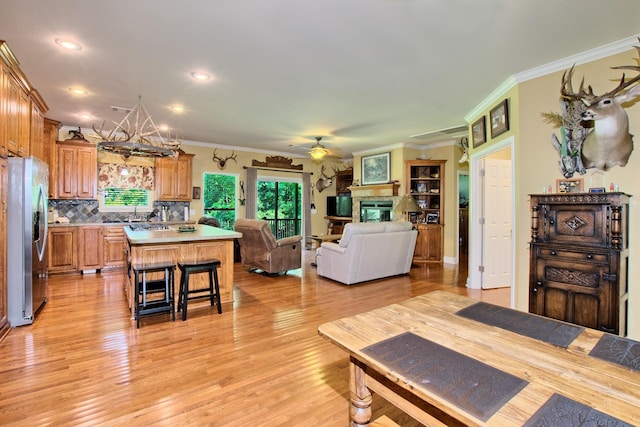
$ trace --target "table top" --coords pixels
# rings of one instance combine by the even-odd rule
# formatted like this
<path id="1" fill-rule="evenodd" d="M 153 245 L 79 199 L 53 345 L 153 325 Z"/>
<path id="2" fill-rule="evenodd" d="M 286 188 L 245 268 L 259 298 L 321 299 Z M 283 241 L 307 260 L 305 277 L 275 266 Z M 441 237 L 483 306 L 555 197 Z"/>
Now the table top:
<path id="1" fill-rule="evenodd" d="M 323 235 L 311 235 L 310 237 L 311 239 L 323 242 L 326 241 L 336 241 L 341 239 L 342 238 L 342 234 L 327 234 Z"/>
<path id="2" fill-rule="evenodd" d="M 555 395 L 562 396 L 633 425 L 640 425 L 640 371 L 588 355 L 606 333 L 586 328 L 582 329 L 566 348 L 474 320 L 455 313 L 479 302 L 469 298 L 442 291 L 436 291 L 378 309 L 324 324 L 318 328 L 319 334 L 343 349 L 355 358 L 427 402 L 469 425 L 522 425 Z M 400 336 L 408 332 L 436 346 L 440 346 L 510 375 L 526 381 L 526 385 L 504 404 L 485 422 L 438 394 L 411 376 L 400 372 L 384 359 L 373 357 L 367 347 L 378 345 L 383 341 Z"/>
<path id="3" fill-rule="evenodd" d="M 174 243 L 197 241 L 226 240 L 230 240 L 242 237 L 242 233 L 237 232 L 200 224 L 195 224 L 195 231 L 189 231 L 183 232 L 179 231 L 179 226 L 171 226 L 166 230 L 146 230 L 134 231 L 129 227 L 124 227 L 125 233 L 131 244 L 135 245 L 142 244 L 151 244 Z"/>

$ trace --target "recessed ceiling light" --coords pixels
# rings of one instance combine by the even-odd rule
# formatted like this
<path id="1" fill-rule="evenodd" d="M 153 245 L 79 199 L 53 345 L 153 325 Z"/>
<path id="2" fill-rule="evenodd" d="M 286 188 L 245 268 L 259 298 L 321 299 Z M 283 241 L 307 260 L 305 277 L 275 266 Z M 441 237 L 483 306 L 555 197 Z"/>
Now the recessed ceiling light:
<path id="1" fill-rule="evenodd" d="M 172 111 L 177 112 L 175 113 L 180 113 L 184 111 L 184 107 L 181 105 L 174 105 L 170 107 Z"/>
<path id="2" fill-rule="evenodd" d="M 160 124 L 158 127 L 159 130 L 164 131 L 168 131 L 170 129 L 168 125 L 166 124 Z"/>
<path id="3" fill-rule="evenodd" d="M 68 40 L 57 38 L 55 40 L 56 44 L 57 44 L 62 47 L 69 50 L 79 50 L 82 48 L 81 47 L 78 43 Z"/>
<path id="4" fill-rule="evenodd" d="M 205 72 L 197 71 L 191 73 L 191 77 L 199 81 L 206 81 L 211 79 L 211 75 Z"/>
<path id="5" fill-rule="evenodd" d="M 79 117 L 86 120 L 92 119 L 92 115 L 88 113 L 82 113 L 78 114 L 78 118 Z"/>
<path id="6" fill-rule="evenodd" d="M 88 93 L 88 91 L 82 88 L 77 87 L 73 87 L 68 89 L 72 94 L 77 95 L 87 95 Z"/>

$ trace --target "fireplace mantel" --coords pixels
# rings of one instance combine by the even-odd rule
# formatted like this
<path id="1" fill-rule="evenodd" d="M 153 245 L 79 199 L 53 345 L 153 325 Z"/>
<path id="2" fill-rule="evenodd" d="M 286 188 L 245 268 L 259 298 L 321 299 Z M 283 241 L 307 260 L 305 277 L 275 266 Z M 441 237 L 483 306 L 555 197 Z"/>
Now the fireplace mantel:
<path id="1" fill-rule="evenodd" d="M 400 185 L 396 183 L 389 183 L 387 184 L 366 185 L 360 186 L 350 186 L 349 189 L 353 198 L 373 197 L 388 196 L 398 196 L 398 189 Z"/>

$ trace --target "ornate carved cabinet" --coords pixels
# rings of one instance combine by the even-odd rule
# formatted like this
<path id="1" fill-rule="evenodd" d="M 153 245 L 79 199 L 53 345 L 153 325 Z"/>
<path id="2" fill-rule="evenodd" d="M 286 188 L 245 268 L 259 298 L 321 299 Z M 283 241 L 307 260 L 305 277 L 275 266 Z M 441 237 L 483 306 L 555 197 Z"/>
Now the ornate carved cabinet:
<path id="1" fill-rule="evenodd" d="M 629 195 L 622 193 L 569 193 L 561 194 L 530 195 L 532 222 L 531 227 L 529 312 L 621 335 L 626 335 L 627 302 L 627 273 L 629 266 L 628 245 Z"/>

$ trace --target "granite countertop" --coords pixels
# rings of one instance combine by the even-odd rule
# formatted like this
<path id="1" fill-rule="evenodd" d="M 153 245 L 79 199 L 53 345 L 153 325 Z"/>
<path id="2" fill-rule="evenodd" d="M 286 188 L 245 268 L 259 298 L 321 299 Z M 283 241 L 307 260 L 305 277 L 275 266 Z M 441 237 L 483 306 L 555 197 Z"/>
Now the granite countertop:
<path id="1" fill-rule="evenodd" d="M 195 225 L 195 221 L 169 221 L 165 222 L 155 221 L 135 221 L 131 222 L 119 221 L 114 221 L 110 222 L 84 222 L 62 223 L 48 223 L 48 227 L 57 227 L 80 226 L 127 226 L 130 224 L 161 224 L 171 226 L 185 225 L 186 224 L 191 225 Z"/>
<path id="2" fill-rule="evenodd" d="M 128 227 L 124 228 L 125 234 L 132 245 L 142 244 L 174 243 L 196 241 L 219 240 L 228 240 L 242 237 L 242 233 L 237 232 L 200 224 L 194 225 L 195 231 L 189 231 L 181 232 L 178 225 L 170 225 L 166 223 L 161 223 L 169 225 L 168 230 L 143 230 L 135 231 Z"/>

